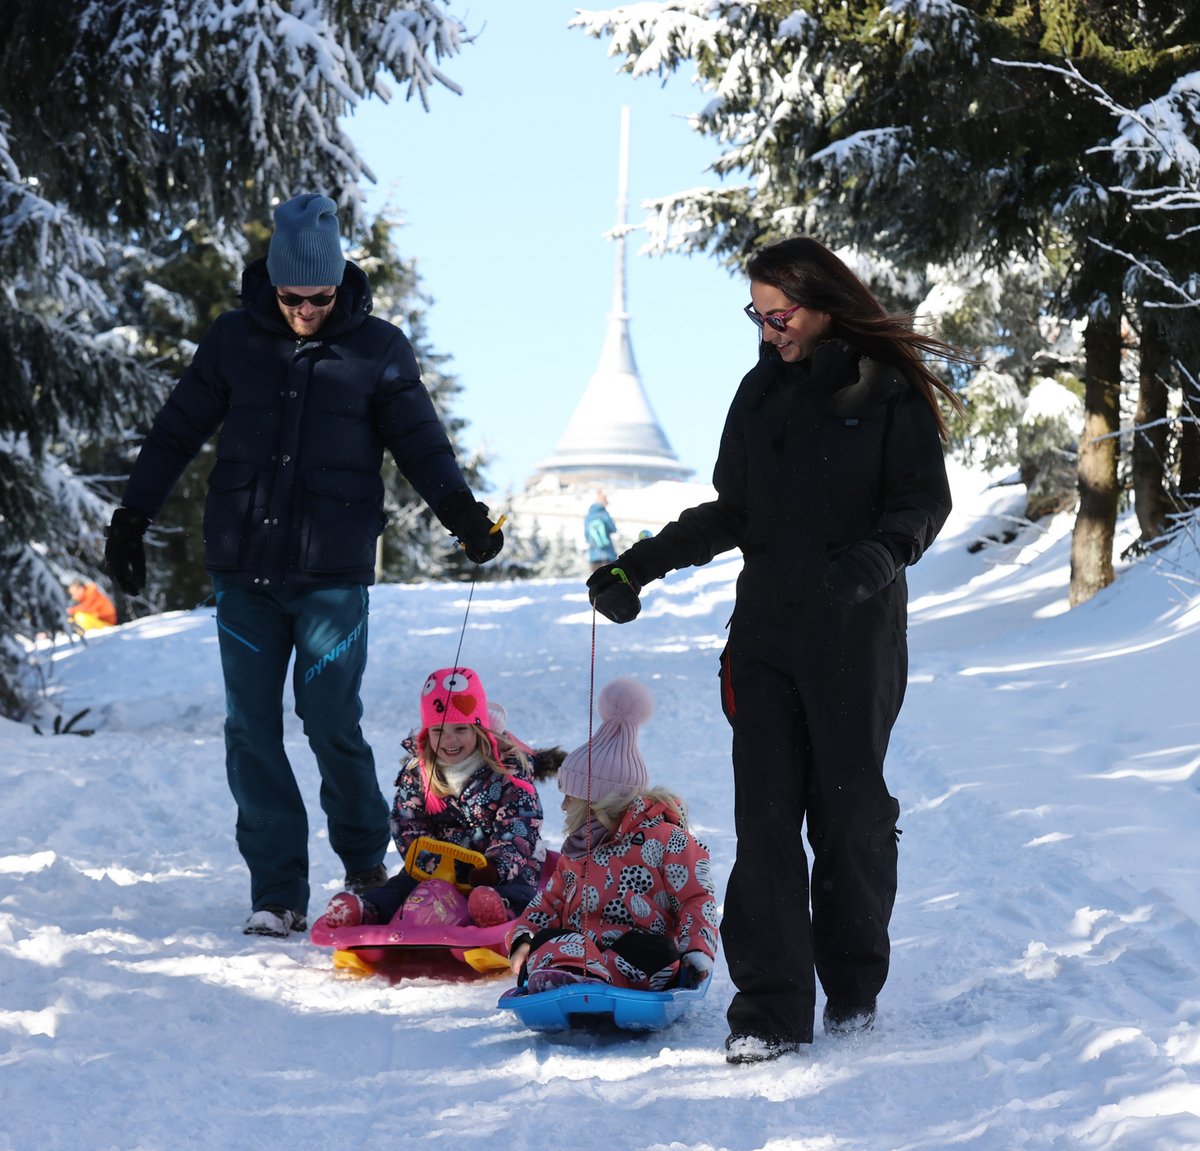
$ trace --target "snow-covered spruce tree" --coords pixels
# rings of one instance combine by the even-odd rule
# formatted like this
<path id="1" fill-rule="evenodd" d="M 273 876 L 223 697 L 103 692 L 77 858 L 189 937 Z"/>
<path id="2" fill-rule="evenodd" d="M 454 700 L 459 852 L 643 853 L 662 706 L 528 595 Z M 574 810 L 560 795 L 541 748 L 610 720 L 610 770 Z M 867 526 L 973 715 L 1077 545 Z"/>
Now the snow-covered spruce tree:
<path id="1" fill-rule="evenodd" d="M 967 407 L 963 419 L 951 424 L 951 445 L 965 458 L 989 469 L 1012 468 L 1026 490 L 1025 520 L 1031 521 L 1074 506 L 1077 487 L 1075 475 L 1077 447 L 1082 425 L 1082 324 L 1064 321 L 1046 311 L 1046 302 L 1063 276 L 1046 261 L 1016 260 L 1001 268 L 981 268 L 973 260 L 931 270 L 936 285 L 918 309 L 917 322 L 928 320 L 943 336 L 958 346 L 988 349 L 986 363 L 969 376 L 962 393 Z"/>
<path id="2" fill-rule="evenodd" d="M 31 695 L 20 637 L 60 628 L 64 604 L 62 581 L 67 572 L 98 573 L 106 509 L 80 464 L 135 434 L 157 407 L 167 380 L 152 361 L 153 345 L 124 320 L 119 282 L 121 269 L 151 264 L 155 248 L 199 221 L 213 242 L 240 250 L 244 222 L 267 219 L 272 203 L 309 187 L 327 191 L 338 200 L 346 226 L 358 227 L 360 181 L 372 177 L 340 124 L 345 113 L 368 95 L 391 98 L 390 79 L 426 106 L 434 84 L 457 88 L 438 68 L 467 38 L 442 0 L 385 0 L 369 5 L 320 0 L 234 6 L 215 0 L 101 0 L 58 6 L 27 0 L 10 0 L 0 7 L 0 552 L 8 574 L 0 601 L 0 713 L 22 715 Z"/>
<path id="3" fill-rule="evenodd" d="M 1005 65 L 1071 65 L 1109 91 L 1135 103 L 1165 89 L 1164 81 L 1200 55 L 1199 14 L 1187 0 L 1043 0 L 1038 6 L 993 0 L 768 0 L 753 5 L 727 0 L 682 0 L 676 3 L 636 4 L 580 15 L 574 23 L 592 35 L 610 37 L 610 49 L 633 75 L 666 75 L 690 64 L 710 97 L 691 125 L 721 146 L 712 170 L 745 182 L 669 195 L 652 206 L 652 245 L 660 250 L 709 251 L 735 263 L 757 244 L 792 232 L 811 232 L 834 246 L 849 244 L 908 266 L 969 260 L 996 268 L 1016 258 L 1044 258 L 1067 273 L 1058 305 L 1067 318 L 1087 318 L 1085 359 L 1086 425 L 1079 460 L 1081 500 L 1074 541 L 1071 600 L 1079 603 L 1112 580 L 1112 550 L 1118 494 L 1118 444 L 1123 266 L 1094 241 L 1125 241 L 1144 225 L 1106 191 L 1116 180 L 1113 158 L 1095 147 L 1110 136 L 1102 111 L 1084 101 L 1060 75 Z"/>
<path id="4" fill-rule="evenodd" d="M 238 237 L 215 235 L 197 219 L 173 236 L 158 238 L 150 249 L 138 249 L 136 258 L 123 261 L 117 273 L 122 328 L 135 334 L 139 355 L 151 358 L 159 372 L 173 384 L 191 360 L 197 343 L 220 313 L 237 306 L 241 270 L 247 261 L 266 252 L 269 218 L 265 216 L 243 222 Z M 210 441 L 188 467 L 174 487 L 146 541 L 148 557 L 146 586 L 136 603 L 119 593 L 114 597 L 122 614 L 190 608 L 210 595 L 210 583 L 203 565 L 203 505 L 216 444 Z M 115 478 L 104 486 L 114 501 L 120 498 L 126 477 L 143 439 L 143 426 L 117 443 L 104 443 L 84 457 L 92 470 Z"/>
<path id="5" fill-rule="evenodd" d="M 1115 250 L 1126 263 L 1126 294 L 1141 302 L 1134 320 L 1139 332 L 1140 396 L 1132 436 L 1132 480 L 1143 545 L 1152 544 L 1190 509 L 1200 508 L 1200 390 L 1195 386 L 1200 366 L 1200 276 L 1197 260 L 1200 237 L 1200 70 L 1180 75 L 1165 92 L 1136 108 L 1126 106 L 1070 68 L 1064 70 L 1079 90 L 1115 118 L 1117 134 L 1105 148 L 1115 159 L 1120 181 L 1108 190 L 1127 203 L 1148 228 L 1138 234 L 1143 248 Z"/>

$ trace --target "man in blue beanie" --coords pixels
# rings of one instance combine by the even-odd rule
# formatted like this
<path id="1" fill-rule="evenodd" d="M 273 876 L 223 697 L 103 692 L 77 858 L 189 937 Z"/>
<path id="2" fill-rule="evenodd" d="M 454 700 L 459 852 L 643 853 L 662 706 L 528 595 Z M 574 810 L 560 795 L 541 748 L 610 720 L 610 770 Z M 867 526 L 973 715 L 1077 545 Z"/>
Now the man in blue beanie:
<path id="1" fill-rule="evenodd" d="M 145 582 L 144 534 L 185 468 L 220 426 L 204 515 L 206 569 L 212 576 L 227 710 L 225 729 L 227 777 L 238 808 L 237 842 L 251 876 L 251 912 L 245 932 L 283 937 L 305 929 L 309 897 L 308 818 L 283 742 L 283 688 L 292 657 L 295 706 L 318 765 L 330 845 L 343 862 L 345 888 L 359 892 L 385 881 L 389 807 L 379 788 L 372 751 L 362 733 L 360 688 L 367 655 L 368 586 L 374 582 L 377 539 L 385 524 L 381 473 L 384 449 L 473 563 L 484 564 L 500 552 L 504 536 L 470 491 L 420 375 L 411 346 L 398 328 L 372 315 L 367 275 L 343 255 L 334 200 L 308 192 L 277 206 L 268 256 L 245 268 L 240 307 L 219 316 L 152 425 L 109 528 L 105 559 L 110 576 L 127 595 L 139 594 Z"/>

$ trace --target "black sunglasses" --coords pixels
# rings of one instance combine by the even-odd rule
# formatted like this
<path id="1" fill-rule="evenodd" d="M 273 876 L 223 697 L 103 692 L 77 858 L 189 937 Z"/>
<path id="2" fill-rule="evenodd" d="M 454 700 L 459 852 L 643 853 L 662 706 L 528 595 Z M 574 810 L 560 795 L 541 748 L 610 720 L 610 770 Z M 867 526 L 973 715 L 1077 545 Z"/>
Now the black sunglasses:
<path id="1" fill-rule="evenodd" d="M 794 313 L 801 309 L 802 305 L 798 304 L 789 309 L 764 315 L 757 312 L 753 303 L 745 305 L 744 312 L 757 327 L 762 328 L 765 323 L 777 331 L 784 332 L 787 327 L 787 322 Z"/>
<path id="2" fill-rule="evenodd" d="M 336 297 L 336 289 L 332 292 L 309 295 L 303 295 L 276 290 L 276 295 L 279 302 L 287 308 L 298 308 L 307 303 L 318 308 L 322 308 L 332 304 Z"/>

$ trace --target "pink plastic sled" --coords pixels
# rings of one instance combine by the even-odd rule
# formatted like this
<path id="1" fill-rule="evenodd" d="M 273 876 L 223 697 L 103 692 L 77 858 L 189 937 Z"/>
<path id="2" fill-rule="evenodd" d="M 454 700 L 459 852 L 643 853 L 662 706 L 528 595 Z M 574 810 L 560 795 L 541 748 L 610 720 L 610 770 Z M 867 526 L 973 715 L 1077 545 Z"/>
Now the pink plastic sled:
<path id="1" fill-rule="evenodd" d="M 507 971 L 510 966 L 503 943 L 509 922 L 481 928 L 471 923 L 467 910 L 466 886 L 455 883 L 455 861 L 477 867 L 487 862 L 482 855 L 446 842 L 423 837 L 411 845 L 405 861 L 405 871 L 422 881 L 389 923 L 330 929 L 321 915 L 311 927 L 310 938 L 314 945 L 333 948 L 333 966 L 346 972 L 365 975 L 374 974 L 388 961 L 407 955 L 447 955 L 477 972 Z M 554 869 L 558 853 L 548 852 L 542 869 L 541 882 L 546 882 Z"/>

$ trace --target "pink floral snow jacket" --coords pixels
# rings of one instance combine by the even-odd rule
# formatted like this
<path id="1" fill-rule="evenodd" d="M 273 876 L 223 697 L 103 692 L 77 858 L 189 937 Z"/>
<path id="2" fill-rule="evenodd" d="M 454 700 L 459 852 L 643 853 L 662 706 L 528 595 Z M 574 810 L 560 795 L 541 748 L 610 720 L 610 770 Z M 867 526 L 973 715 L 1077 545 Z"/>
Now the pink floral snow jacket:
<path id="1" fill-rule="evenodd" d="M 423 834 L 480 852 L 495 866 L 499 884 L 538 885 L 545 856 L 545 846 L 539 842 L 543 813 L 534 785 L 530 761 L 522 753 L 515 751 L 502 760 L 526 786 L 520 786 L 514 780 L 483 765 L 468 780 L 459 796 L 445 797 L 445 809 L 435 814 L 425 808 L 425 783 L 419 760 L 412 758 L 402 768 L 396 780 L 396 791 L 390 818 L 390 831 L 402 859 L 406 856 L 409 845 Z"/>
<path id="2" fill-rule="evenodd" d="M 718 913 L 711 876 L 709 850 L 689 833 L 685 822 L 666 804 L 636 796 L 613 836 L 593 850 L 589 859 L 560 856 L 554 874 L 506 933 L 509 952 L 519 939 L 533 937 L 534 947 L 527 960 L 528 973 L 550 966 L 572 969 L 616 986 L 645 988 L 653 971 L 644 971 L 624 958 L 632 952 L 621 944 L 634 931 L 655 937 L 677 956 L 696 950 L 716 958 Z"/>

